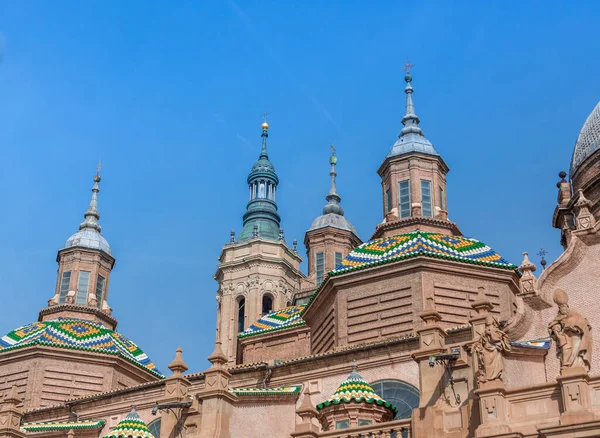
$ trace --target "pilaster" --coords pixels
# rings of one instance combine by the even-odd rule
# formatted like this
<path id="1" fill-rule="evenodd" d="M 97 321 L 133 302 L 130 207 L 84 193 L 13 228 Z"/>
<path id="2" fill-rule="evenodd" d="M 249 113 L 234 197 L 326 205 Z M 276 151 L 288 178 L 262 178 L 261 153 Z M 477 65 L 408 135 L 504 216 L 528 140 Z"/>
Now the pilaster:
<path id="1" fill-rule="evenodd" d="M 13 385 L 10 391 L 6 396 L 0 410 L 0 438 L 25 438 L 25 433 L 21 431 L 20 426 L 23 415 L 23 410 L 17 407 L 22 401 L 18 394 L 16 385 Z"/>
<path id="2" fill-rule="evenodd" d="M 475 432 L 475 437 L 493 437 L 504 434 L 508 434 L 512 431 L 508 425 L 508 413 L 505 388 L 504 383 L 500 380 L 497 380 L 489 382 L 481 383 L 479 388 L 475 392 L 479 399 L 480 415 L 481 422 Z"/>
<path id="3" fill-rule="evenodd" d="M 183 372 L 189 370 L 183 359 L 181 347 L 177 347 L 175 359 L 167 367 L 174 373 L 166 379 L 165 384 L 164 396 L 157 402 L 161 405 L 173 403 L 189 401 L 188 396 L 188 389 L 191 384 L 187 378 L 183 376 Z M 174 408 L 178 410 L 177 415 L 175 409 L 166 409 L 161 411 L 161 436 L 169 437 L 176 436 L 177 432 L 180 428 L 183 420 L 185 407 Z"/>
<path id="4" fill-rule="evenodd" d="M 303 393 L 303 400 L 300 406 L 296 410 L 296 414 L 300 417 L 301 421 L 296 423 L 294 431 L 290 434 L 292 438 L 317 438 L 319 433 L 319 429 L 313 422 L 317 417 L 317 412 L 311 401 L 309 389 L 307 385 Z"/>
<path id="5" fill-rule="evenodd" d="M 590 410 L 591 406 L 589 380 L 589 376 L 586 370 L 582 367 L 573 367 L 571 368 L 562 368 L 560 376 L 556 378 L 560 385 L 564 410 L 561 414 L 560 421 L 561 425 L 571 425 L 588 422 L 597 419 L 595 415 Z"/>

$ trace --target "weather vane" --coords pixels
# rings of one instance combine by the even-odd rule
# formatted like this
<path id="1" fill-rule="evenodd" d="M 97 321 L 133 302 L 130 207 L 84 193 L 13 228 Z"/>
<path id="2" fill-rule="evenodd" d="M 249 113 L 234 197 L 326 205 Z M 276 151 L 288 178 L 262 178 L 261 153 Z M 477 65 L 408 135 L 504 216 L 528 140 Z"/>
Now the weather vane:
<path id="1" fill-rule="evenodd" d="M 331 143 L 330 146 L 332 153 L 332 155 L 335 155 L 336 153 L 336 149 L 333 143 Z"/>
<path id="2" fill-rule="evenodd" d="M 102 167 L 102 163 L 100 159 L 99 161 L 96 168 L 96 176 L 100 176 L 100 172 Z"/>
<path id="3" fill-rule="evenodd" d="M 536 254 L 539 255 L 541 257 L 541 261 L 540 262 L 542 266 L 542 267 L 544 270 L 547 263 L 544 257 L 547 253 L 548 252 L 544 249 L 542 247 L 539 252 Z"/>
<path id="4" fill-rule="evenodd" d="M 401 69 L 403 70 L 408 74 L 410 74 L 412 67 L 416 66 L 414 65 L 416 64 L 412 64 L 407 60 L 403 68 Z"/>
<path id="5" fill-rule="evenodd" d="M 270 113 L 268 113 L 265 111 L 262 116 L 263 118 L 263 122 L 265 122 L 266 124 L 268 116 L 272 114 Z"/>

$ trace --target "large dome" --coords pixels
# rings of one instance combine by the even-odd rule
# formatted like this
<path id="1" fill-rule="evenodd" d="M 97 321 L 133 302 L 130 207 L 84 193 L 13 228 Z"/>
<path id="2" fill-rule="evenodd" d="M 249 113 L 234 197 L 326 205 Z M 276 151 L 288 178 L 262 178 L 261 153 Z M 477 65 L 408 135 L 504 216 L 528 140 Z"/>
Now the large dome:
<path id="1" fill-rule="evenodd" d="M 579 134 L 575 147 L 571 163 L 570 176 L 572 177 L 580 165 L 600 147 L 600 102 L 599 102 L 586 120 Z"/>
<path id="2" fill-rule="evenodd" d="M 79 319 L 64 319 L 60 318 L 56 320 L 32 323 L 26 326 L 20 327 L 0 338 L 0 354 L 6 351 L 37 345 L 47 346 L 64 349 L 80 350 L 105 354 L 117 355 L 127 360 L 160 378 L 164 377 L 148 357 L 134 342 L 96 322 Z"/>

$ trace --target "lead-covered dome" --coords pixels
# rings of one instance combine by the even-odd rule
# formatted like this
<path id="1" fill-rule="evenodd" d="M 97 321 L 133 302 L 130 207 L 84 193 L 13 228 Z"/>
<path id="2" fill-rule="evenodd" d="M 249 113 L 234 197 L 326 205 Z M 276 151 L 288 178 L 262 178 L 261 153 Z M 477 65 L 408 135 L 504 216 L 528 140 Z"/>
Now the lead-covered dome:
<path id="1" fill-rule="evenodd" d="M 572 157 L 570 172 L 570 176 L 572 177 L 580 165 L 600 147 L 600 101 L 587 118 L 579 134 Z"/>
<path id="2" fill-rule="evenodd" d="M 65 244 L 65 248 L 76 247 L 82 247 L 101 250 L 110 255 L 111 255 L 111 249 L 106 239 L 96 230 L 83 229 L 70 236 Z"/>

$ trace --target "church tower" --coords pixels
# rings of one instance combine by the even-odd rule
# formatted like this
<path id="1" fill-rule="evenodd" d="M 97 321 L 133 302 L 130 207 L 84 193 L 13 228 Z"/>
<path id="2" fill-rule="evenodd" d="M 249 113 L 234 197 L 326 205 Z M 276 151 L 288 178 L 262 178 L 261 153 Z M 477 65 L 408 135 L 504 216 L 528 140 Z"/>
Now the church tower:
<path id="1" fill-rule="evenodd" d="M 412 65 L 407 62 L 405 66 L 406 96 L 406 110 L 402 120 L 403 127 L 397 140 L 390 150 L 378 171 L 382 181 L 383 214 L 384 218 L 383 222 L 377 226 L 373 238 L 384 237 L 415 230 L 437 232 L 452 235 L 462 235 L 456 224 L 448 220 L 446 193 L 446 178 L 449 168 L 420 128 L 420 119 L 416 114 L 412 96 L 413 92 L 411 70 Z"/>
<path id="2" fill-rule="evenodd" d="M 237 239 L 233 230 L 228 244 L 222 248 L 216 273 L 214 277 L 219 284 L 217 296 L 218 307 L 217 320 L 217 340 L 221 342 L 223 352 L 231 365 L 236 362 L 237 346 L 237 336 L 265 314 L 291 305 L 293 295 L 299 289 L 301 280 L 305 278 L 300 269 L 301 258 L 295 248 L 290 248 L 285 241 L 284 233 L 280 226 L 280 217 L 277 212 L 276 195 L 279 179 L 268 156 L 267 143 L 269 126 L 265 119 L 262 125 L 262 143 L 261 152 L 247 179 L 249 190 L 249 200 L 243 219 L 243 227 Z"/>
<path id="3" fill-rule="evenodd" d="M 54 320 L 60 317 L 67 318 L 80 318 L 100 322 L 112 330 L 116 329 L 117 322 L 111 315 L 112 311 L 107 302 L 110 275 L 115 263 L 115 259 L 112 255 L 110 247 L 107 241 L 101 234 L 101 227 L 99 223 L 98 202 L 99 184 L 101 180 L 99 172 L 100 164 L 94 179 L 90 204 L 84 215 L 84 222 L 80 224 L 79 230 L 67 240 L 64 247 L 58 251 L 57 257 L 58 267 L 58 273 L 54 296 L 48 302 L 48 307 L 41 310 L 39 314 L 39 321 L 45 321 Z"/>
<path id="4" fill-rule="evenodd" d="M 336 170 L 337 158 L 335 154 L 335 149 L 332 144 L 332 154 L 329 160 L 331 167 L 330 173 L 331 181 L 331 187 L 326 197 L 327 203 L 323 208 L 322 215 L 316 218 L 306 233 L 304 242 L 307 249 L 308 261 L 308 281 L 316 287 L 323 281 L 325 274 L 332 270 L 342 262 L 343 258 L 362 242 L 352 224 L 345 218 L 343 209 L 340 204 L 341 198 L 337 192 L 336 181 L 337 174 Z"/>

